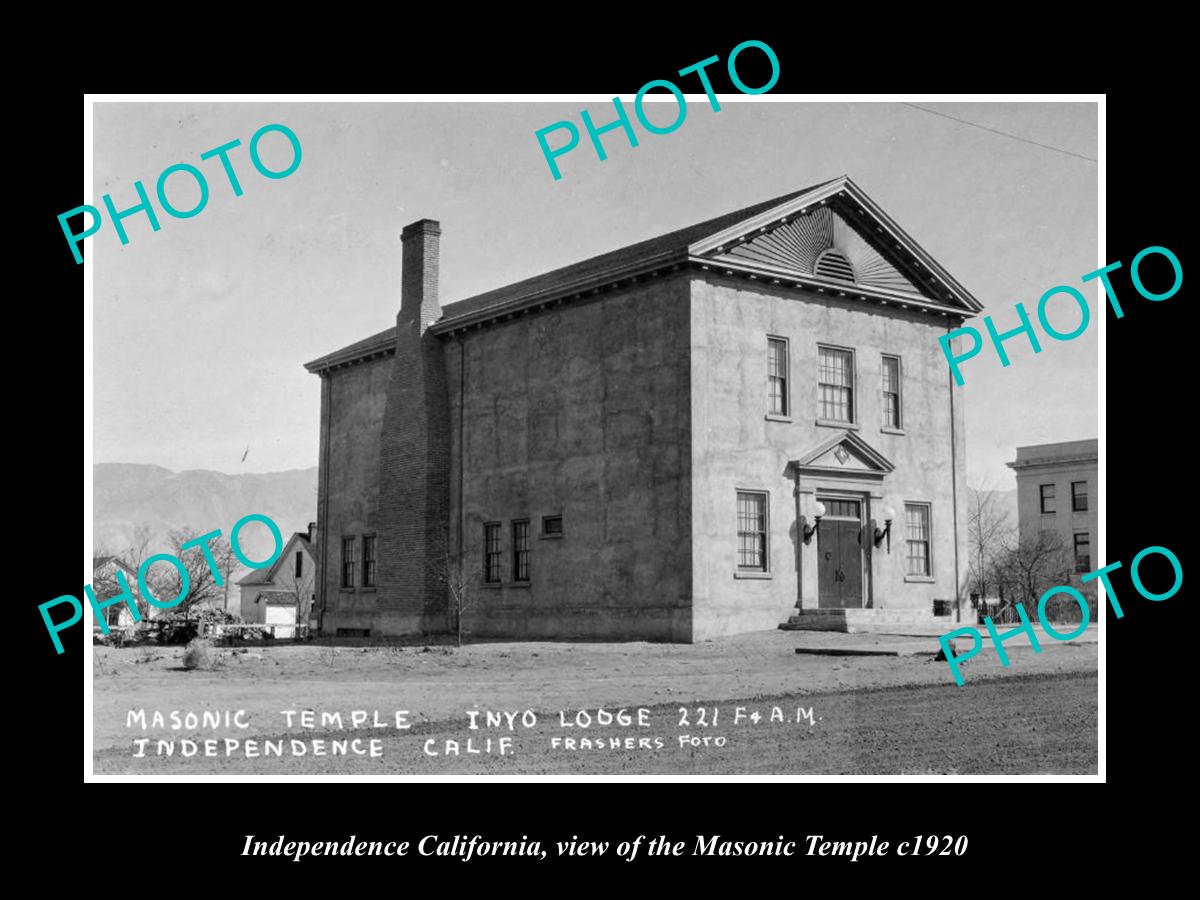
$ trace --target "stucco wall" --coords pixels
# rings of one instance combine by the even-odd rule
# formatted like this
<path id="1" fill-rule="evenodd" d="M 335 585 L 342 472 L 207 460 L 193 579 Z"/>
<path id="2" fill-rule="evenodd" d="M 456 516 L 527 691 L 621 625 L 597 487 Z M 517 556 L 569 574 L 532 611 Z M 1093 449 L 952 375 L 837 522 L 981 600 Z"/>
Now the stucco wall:
<path id="1" fill-rule="evenodd" d="M 256 603 L 257 597 L 263 586 L 242 586 L 240 605 L 240 616 L 245 623 L 260 623 L 263 619 L 262 604 Z"/>
<path id="2" fill-rule="evenodd" d="M 475 331 L 446 342 L 446 360 L 451 408 L 451 509 L 459 509 L 471 590 L 465 625 L 470 634 L 528 638 L 566 638 L 690 640 L 691 548 L 690 543 L 689 288 L 683 275 L 619 289 L 588 302 L 579 302 Z M 501 521 L 503 561 L 501 587 L 482 587 L 483 524 Z M 531 582 L 525 587 L 512 582 L 512 521 L 522 517 L 531 521 Z M 542 517 L 562 515 L 563 537 L 542 538 Z M 465 420 L 465 442 L 457 433 Z"/>
<path id="3" fill-rule="evenodd" d="M 881 482 L 882 502 L 871 503 L 867 516 L 874 519 L 889 503 L 895 510 L 890 555 L 885 545 L 869 553 L 869 587 L 864 585 L 865 603 L 878 608 L 931 609 L 933 599 L 955 598 L 954 513 L 951 486 L 951 418 L 947 368 L 936 338 L 947 329 L 943 318 L 725 277 L 714 273 L 692 282 L 691 332 L 694 634 L 696 638 L 774 627 L 786 620 L 796 606 L 817 607 L 817 538 L 804 547 L 797 534 L 797 481 L 788 461 L 802 457 L 842 429 L 818 425 L 818 342 L 855 350 L 858 436 L 896 466 Z M 739 488 L 769 492 L 770 578 L 736 578 L 737 517 L 736 495 Z M 907 500 L 932 503 L 933 578 L 928 582 L 909 579 L 905 575 L 904 504 Z M 789 338 L 791 421 L 767 420 L 767 335 Z M 881 357 L 884 352 L 902 357 L 903 435 L 881 431 Z M 965 541 L 964 442 L 961 393 L 955 396 L 959 541 Z"/>
<path id="4" fill-rule="evenodd" d="M 325 562 L 319 574 L 325 592 L 326 608 L 322 629 L 326 634 L 335 634 L 337 628 L 373 628 L 375 612 L 375 590 L 357 586 L 349 590 L 341 587 L 341 541 L 343 536 L 360 536 L 376 530 L 380 436 L 392 358 L 388 356 L 334 371 L 330 377 L 330 419 L 328 432 L 327 523 L 318 540 L 329 544 L 317 553 Z M 355 580 L 361 582 L 361 540 Z"/>

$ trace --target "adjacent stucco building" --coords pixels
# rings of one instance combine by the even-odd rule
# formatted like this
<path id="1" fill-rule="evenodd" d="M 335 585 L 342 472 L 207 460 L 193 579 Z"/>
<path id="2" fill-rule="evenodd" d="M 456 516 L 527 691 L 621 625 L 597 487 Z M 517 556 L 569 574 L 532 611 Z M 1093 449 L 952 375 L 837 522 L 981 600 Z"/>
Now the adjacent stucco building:
<path id="1" fill-rule="evenodd" d="M 1098 440 L 1085 440 L 1018 447 L 1016 460 L 1007 464 L 1017 473 L 1019 538 L 1025 542 L 1040 531 L 1051 531 L 1059 536 L 1072 573 L 1069 583 L 1087 596 L 1095 608 L 1097 581 L 1082 583 L 1080 576 L 1101 567 L 1094 554 L 1098 535 Z"/>
<path id="2" fill-rule="evenodd" d="M 938 338 L 981 310 L 979 303 L 846 176 L 444 307 L 437 296 L 440 224 L 425 219 L 404 228 L 402 289 L 396 326 L 307 364 L 322 379 L 316 610 L 325 634 L 406 634 L 450 628 L 454 595 L 465 595 L 464 626 L 471 634 L 523 638 L 692 640 L 778 626 L 864 628 L 915 620 L 931 622 L 935 603 L 952 610 L 959 594 L 966 523 L 962 392 L 952 384 Z"/>

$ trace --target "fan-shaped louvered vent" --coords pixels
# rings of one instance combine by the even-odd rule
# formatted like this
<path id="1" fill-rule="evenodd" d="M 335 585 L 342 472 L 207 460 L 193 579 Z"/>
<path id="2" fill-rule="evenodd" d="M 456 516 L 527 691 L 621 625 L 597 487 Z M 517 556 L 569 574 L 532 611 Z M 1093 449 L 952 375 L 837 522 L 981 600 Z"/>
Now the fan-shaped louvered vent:
<path id="1" fill-rule="evenodd" d="M 814 271 L 815 275 L 848 281 L 855 281 L 854 269 L 845 254 L 833 247 L 822 252 L 816 261 Z"/>
<path id="2" fill-rule="evenodd" d="M 916 293 L 922 291 L 842 218 L 827 207 L 821 207 L 737 245 L 714 252 L 718 259 L 724 256 L 733 260 L 851 281 L 860 285 Z"/>

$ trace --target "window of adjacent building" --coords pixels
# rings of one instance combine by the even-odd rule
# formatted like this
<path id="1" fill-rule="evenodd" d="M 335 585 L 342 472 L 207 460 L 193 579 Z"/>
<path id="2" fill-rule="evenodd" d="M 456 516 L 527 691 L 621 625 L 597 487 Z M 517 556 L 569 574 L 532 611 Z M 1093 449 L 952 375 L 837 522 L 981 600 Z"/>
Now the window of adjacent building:
<path id="1" fill-rule="evenodd" d="M 790 401 L 788 391 L 788 342 L 781 338 L 768 338 L 768 375 L 769 397 L 769 413 L 784 416 L 789 414 Z"/>
<path id="2" fill-rule="evenodd" d="M 516 582 L 530 582 L 530 548 L 529 544 L 530 524 L 528 520 L 513 521 L 512 528 L 513 548 L 512 546 L 513 562 L 512 579 Z"/>
<path id="3" fill-rule="evenodd" d="M 897 429 L 901 429 L 901 362 L 899 357 L 883 355 L 882 360 L 882 394 L 883 426 Z"/>
<path id="4" fill-rule="evenodd" d="M 1040 509 L 1043 514 L 1056 512 L 1055 499 L 1055 484 L 1042 484 L 1040 487 Z"/>
<path id="5" fill-rule="evenodd" d="M 906 540 L 907 548 L 907 575 L 929 576 L 932 574 L 930 554 L 931 534 L 930 508 L 928 504 L 913 503 L 905 505 Z"/>
<path id="6" fill-rule="evenodd" d="M 1071 482 L 1072 498 L 1072 507 L 1073 511 L 1088 511 L 1088 494 L 1086 481 Z"/>
<path id="7" fill-rule="evenodd" d="M 826 347 L 819 347 L 819 372 L 820 418 L 832 421 L 848 423 L 854 423 L 854 363 L 852 351 Z"/>
<path id="8" fill-rule="evenodd" d="M 1090 560 L 1090 542 L 1089 533 L 1074 533 L 1074 543 L 1075 565 L 1076 572 L 1083 573 L 1087 573 L 1091 571 Z"/>
<path id="9" fill-rule="evenodd" d="M 342 587 L 349 588 L 354 587 L 355 583 L 354 578 L 355 569 L 356 539 L 352 536 L 342 538 Z"/>
<path id="10" fill-rule="evenodd" d="M 302 552 L 296 552 L 295 557 L 295 566 L 294 573 L 296 578 L 302 577 L 303 571 L 303 556 Z"/>
<path id="11" fill-rule="evenodd" d="M 364 535 L 363 540 L 363 587 L 374 587 L 376 582 L 376 535 Z"/>
<path id="12" fill-rule="evenodd" d="M 767 571 L 768 551 L 767 526 L 767 497 L 766 493 L 746 492 L 737 492 L 738 539 L 738 566 L 739 570 Z"/>
<path id="13" fill-rule="evenodd" d="M 502 561 L 501 540 L 501 523 L 497 522 L 484 523 L 484 583 L 499 583 L 501 579 L 501 565 Z"/>
<path id="14" fill-rule="evenodd" d="M 562 516 L 547 516 L 543 518 L 543 536 L 548 537 L 561 537 L 563 534 L 563 520 Z"/>

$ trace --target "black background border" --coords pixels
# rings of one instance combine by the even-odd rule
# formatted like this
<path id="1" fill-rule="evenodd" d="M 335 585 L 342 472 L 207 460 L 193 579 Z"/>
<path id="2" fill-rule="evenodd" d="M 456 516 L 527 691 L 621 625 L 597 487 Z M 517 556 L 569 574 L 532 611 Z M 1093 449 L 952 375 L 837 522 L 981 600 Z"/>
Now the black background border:
<path id="1" fill-rule="evenodd" d="M 559 839 L 569 836 L 616 841 L 641 834 L 691 841 L 695 834 L 720 834 L 743 840 L 823 834 L 841 840 L 967 833 L 973 850 L 963 859 L 848 861 L 801 857 L 786 859 L 681 859 L 628 864 L 612 858 L 560 862 L 557 866 L 669 870 L 669 878 L 702 878 L 715 869 L 753 875 L 859 872 L 882 865 L 937 877 L 1037 850 L 1068 860 L 1098 853 L 1109 827 L 1092 785 L 1048 784 L 1016 778 L 1005 784 L 761 783 L 447 783 L 365 787 L 355 784 L 83 785 L 81 653 L 73 630 L 65 654 L 56 656 L 35 607 L 46 599 L 78 591 L 79 547 L 67 536 L 64 511 L 74 508 L 81 471 L 72 438 L 78 392 L 64 310 L 81 301 L 82 274 L 59 232 L 56 214 L 81 204 L 82 93 L 64 86 L 30 99 L 27 115 L 39 129 L 19 221 L 31 227 L 36 277 L 18 299 L 25 355 L 37 347 L 37 383 L 13 391 L 15 420 L 32 425 L 20 443 L 30 447 L 37 488 L 18 500 L 22 533 L 36 548 L 15 597 L 25 659 L 20 730 L 33 736 L 23 743 L 39 789 L 30 810 L 35 834 L 104 837 L 119 860 L 123 834 L 135 835 L 128 848 L 141 873 L 180 877 L 179 853 L 217 862 L 225 877 L 292 881 L 332 869 L 347 881 L 384 866 L 392 876 L 453 874 L 457 886 L 527 862 L 426 858 L 287 861 L 238 857 L 247 834 L 305 839 L 412 839 L 428 833 Z M 1187 412 L 1196 407 L 1181 373 L 1187 357 L 1184 290 L 1162 304 L 1141 300 L 1128 282 L 1128 263 L 1146 245 L 1169 246 L 1187 269 L 1183 232 L 1186 140 L 1175 139 L 1176 101 L 1109 74 L 1075 78 L 1071 86 L 1013 82 L 1010 75 L 972 81 L 930 65 L 908 78 L 888 80 L 888 90 L 995 91 L 1101 90 L 1107 92 L 1107 260 L 1126 264 L 1113 278 L 1127 314 L 1119 322 L 1107 311 L 1106 559 L 1126 565 L 1113 579 L 1127 615 L 1107 615 L 1107 780 L 1137 809 L 1157 790 L 1169 790 L 1180 772 L 1183 672 L 1186 591 L 1161 604 L 1137 598 L 1128 580 L 1128 563 L 1140 549 L 1155 544 L 1171 548 L 1189 571 L 1182 510 L 1193 506 L 1188 491 L 1158 489 L 1146 475 L 1179 467 L 1188 472 Z M 619 45 L 601 35 L 552 54 L 516 51 L 513 44 L 476 48 L 408 47 L 394 60 L 347 73 L 338 87 L 409 91 L 478 91 L 472 80 L 485 71 L 488 92 L 633 94 L 642 83 L 755 37 L 769 43 L 780 57 L 782 77 L 771 93 L 812 91 L 809 39 L 756 27 L 724 27 L 703 38 L 622 35 Z M 871 91 L 881 87 L 867 73 L 819 89 Z M 181 81 L 179 92 L 237 88 Z M 762 84 L 747 53 L 744 81 Z M 172 853 L 145 852 L 147 842 L 164 842 Z M 302 76 L 286 90 L 312 88 Z"/>

